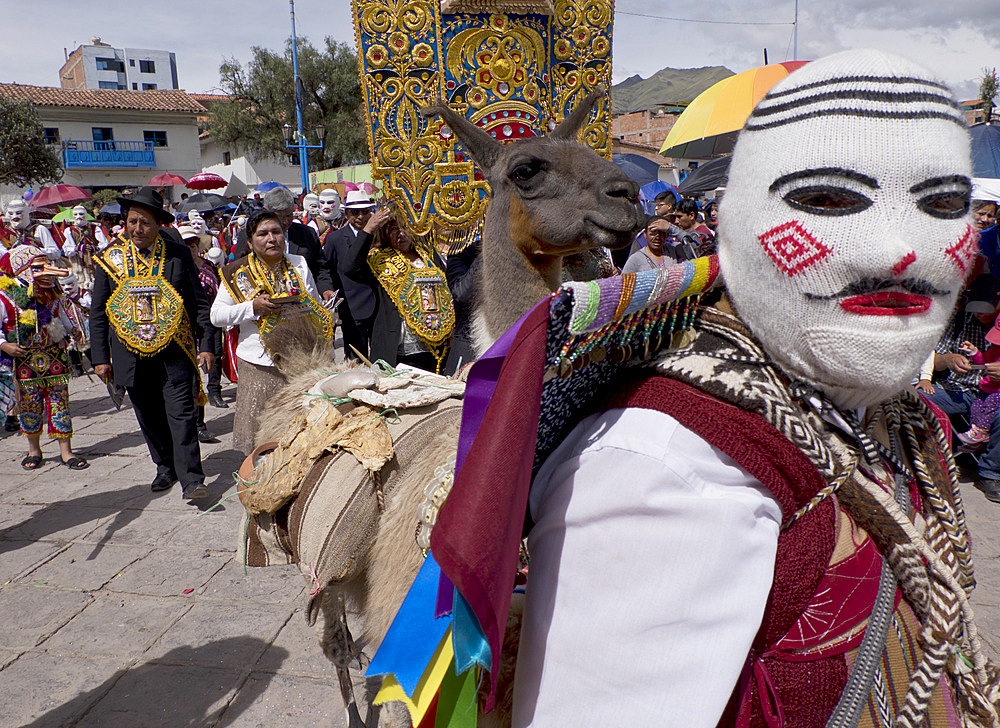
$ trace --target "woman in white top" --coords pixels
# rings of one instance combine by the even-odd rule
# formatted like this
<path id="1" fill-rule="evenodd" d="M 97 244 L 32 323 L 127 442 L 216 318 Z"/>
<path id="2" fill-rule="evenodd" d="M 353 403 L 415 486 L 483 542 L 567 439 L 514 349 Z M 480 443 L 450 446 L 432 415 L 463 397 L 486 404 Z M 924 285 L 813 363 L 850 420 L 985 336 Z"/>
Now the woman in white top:
<path id="1" fill-rule="evenodd" d="M 251 253 L 223 267 L 222 283 L 211 309 L 211 322 L 221 329 L 239 326 L 239 337 L 236 351 L 239 375 L 233 436 L 234 448 L 248 454 L 253 450 L 258 417 L 266 402 L 287 382 L 279 369 L 281 353 L 268 348 L 268 335 L 285 315 L 307 315 L 322 336 L 332 339 L 333 323 L 331 314 L 323 306 L 305 258 L 286 252 L 285 238 L 279 218 L 273 212 L 261 211 L 251 216 L 247 223 L 247 237 Z"/>

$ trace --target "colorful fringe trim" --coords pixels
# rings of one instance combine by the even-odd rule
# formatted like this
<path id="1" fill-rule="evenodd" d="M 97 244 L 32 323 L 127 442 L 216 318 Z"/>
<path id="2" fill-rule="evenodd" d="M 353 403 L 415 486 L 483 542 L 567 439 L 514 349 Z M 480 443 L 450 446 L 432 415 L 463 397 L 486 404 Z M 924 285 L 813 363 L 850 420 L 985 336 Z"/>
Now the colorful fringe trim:
<path id="1" fill-rule="evenodd" d="M 719 282 L 718 258 L 709 256 L 651 271 L 582 283 L 566 283 L 550 300 L 548 331 L 549 348 L 556 358 L 537 362 L 538 368 L 545 368 L 543 403 L 575 382 L 577 372 L 594 362 L 593 376 L 603 376 L 615 366 L 667 346 L 677 346 L 680 335 L 692 325 L 699 297 Z M 429 554 L 368 669 L 368 675 L 386 675 L 375 704 L 396 700 L 405 703 L 416 728 L 475 728 L 478 713 L 477 688 L 483 670 L 490 670 L 501 646 L 490 642 L 482 629 L 482 619 Z M 467 385 L 454 488 L 462 488 L 461 468 L 498 383 L 501 366 L 529 313 L 509 331 L 473 366 Z M 494 585 L 510 585 L 514 574 L 498 576 Z"/>

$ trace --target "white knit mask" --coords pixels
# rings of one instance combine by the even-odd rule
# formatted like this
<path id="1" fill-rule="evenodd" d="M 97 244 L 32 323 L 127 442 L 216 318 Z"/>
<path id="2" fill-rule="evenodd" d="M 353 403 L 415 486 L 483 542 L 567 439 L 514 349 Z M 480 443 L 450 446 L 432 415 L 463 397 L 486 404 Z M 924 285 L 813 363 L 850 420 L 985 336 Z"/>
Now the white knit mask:
<path id="1" fill-rule="evenodd" d="M 310 193 L 305 195 L 302 201 L 303 209 L 310 219 L 313 219 L 320 214 L 320 200 L 318 196 Z"/>
<path id="2" fill-rule="evenodd" d="M 327 188 L 320 192 L 319 197 L 319 208 L 320 214 L 325 220 L 330 221 L 336 220 L 340 216 L 342 208 L 341 198 L 337 190 L 332 188 Z"/>
<path id="3" fill-rule="evenodd" d="M 720 207 L 720 265 L 734 306 L 774 360 L 793 378 L 812 384 L 844 409 L 877 404 L 904 388 L 937 342 L 950 317 L 976 247 L 968 208 L 971 188 L 970 144 L 964 118 L 950 91 L 921 67 L 889 54 L 865 50 L 840 53 L 808 64 L 775 86 L 750 115 L 733 153 L 726 194 Z"/>

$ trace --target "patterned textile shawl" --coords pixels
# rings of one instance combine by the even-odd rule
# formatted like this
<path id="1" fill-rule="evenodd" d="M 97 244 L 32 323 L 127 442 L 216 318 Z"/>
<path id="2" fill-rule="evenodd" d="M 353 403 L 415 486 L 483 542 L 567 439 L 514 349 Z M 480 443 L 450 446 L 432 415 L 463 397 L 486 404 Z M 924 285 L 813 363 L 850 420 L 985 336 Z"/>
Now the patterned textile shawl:
<path id="1" fill-rule="evenodd" d="M 988 687 L 961 677 L 957 659 L 939 662 L 935 654 L 941 648 L 946 655 L 956 648 L 968 654 L 979 654 L 974 622 L 958 620 L 958 610 L 974 583 L 968 537 L 952 459 L 938 421 L 917 396 L 907 393 L 883 405 L 878 418 L 891 435 L 895 431 L 915 480 L 915 495 L 927 524 L 923 537 L 929 546 L 925 556 L 948 571 L 945 578 L 924 567 L 913 543 L 922 542 L 908 514 L 893 513 L 891 499 L 879 496 L 888 489 L 869 477 L 875 465 L 883 464 L 864 441 L 850 442 L 824 423 L 818 412 L 823 409 L 816 393 L 789 379 L 773 364 L 740 320 L 715 308 L 703 309 L 697 323 L 699 334 L 689 349 L 666 352 L 655 365 L 656 372 L 760 416 L 807 457 L 829 485 L 793 514 L 786 511 L 782 538 L 793 532 L 796 521 L 805 520 L 826 501 L 835 500 L 876 543 L 882 555 L 888 557 L 905 601 L 897 608 L 868 701 L 870 726 L 907 725 L 917 716 L 924 713 L 928 725 L 959 725 L 950 686 L 956 685 L 961 708 L 976 712 Z M 775 598 L 793 585 L 782 586 L 782 549 L 780 540 L 776 581 L 755 649 L 761 662 L 768 667 L 781 696 L 783 681 L 793 680 L 794 668 L 785 661 L 760 656 L 785 632 L 774 628 L 774 613 L 783 600 Z M 923 647 L 914 647 L 907 635 L 939 623 L 943 625 Z M 746 685 L 753 697 L 753 725 L 764 725 L 759 690 L 760 681 Z"/>

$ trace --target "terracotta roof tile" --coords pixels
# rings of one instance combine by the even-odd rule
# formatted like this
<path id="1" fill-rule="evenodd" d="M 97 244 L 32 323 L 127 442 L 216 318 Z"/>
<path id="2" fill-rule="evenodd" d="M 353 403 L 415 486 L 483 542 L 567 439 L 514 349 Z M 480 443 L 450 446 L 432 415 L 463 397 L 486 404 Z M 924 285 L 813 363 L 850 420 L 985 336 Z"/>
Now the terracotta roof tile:
<path id="1" fill-rule="evenodd" d="M 70 107 L 154 111 L 181 112 L 202 114 L 207 111 L 198 101 L 184 91 L 178 90 L 135 91 L 121 90 L 95 90 L 73 91 L 55 87 L 50 87 L 0 83 L 0 95 L 18 101 L 29 101 L 38 106 Z"/>
<path id="2" fill-rule="evenodd" d="M 201 103 L 207 102 L 226 101 L 231 100 L 232 96 L 225 94 L 212 94 L 190 93 L 188 95 Z"/>

